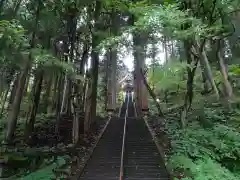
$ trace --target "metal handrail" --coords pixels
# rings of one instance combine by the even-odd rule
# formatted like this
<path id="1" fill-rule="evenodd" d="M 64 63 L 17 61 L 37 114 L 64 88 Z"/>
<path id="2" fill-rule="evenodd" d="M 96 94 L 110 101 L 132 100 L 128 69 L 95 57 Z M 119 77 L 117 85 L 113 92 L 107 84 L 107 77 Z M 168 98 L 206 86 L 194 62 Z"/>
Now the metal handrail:
<path id="1" fill-rule="evenodd" d="M 124 129 L 123 136 L 122 147 L 121 158 L 120 173 L 119 180 L 123 180 L 124 172 L 124 161 L 123 163 L 124 159 L 124 155 L 125 145 L 126 133 L 126 129 L 127 117 L 128 113 L 129 99 L 129 94 L 128 92 L 127 106 L 125 114 L 124 125 Z"/>

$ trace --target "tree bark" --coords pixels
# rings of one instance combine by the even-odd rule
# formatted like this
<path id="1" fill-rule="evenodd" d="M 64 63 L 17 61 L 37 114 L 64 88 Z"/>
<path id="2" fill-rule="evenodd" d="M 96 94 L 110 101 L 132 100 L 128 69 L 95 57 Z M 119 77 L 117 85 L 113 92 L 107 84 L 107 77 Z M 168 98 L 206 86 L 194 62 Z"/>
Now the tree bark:
<path id="1" fill-rule="evenodd" d="M 108 109 L 108 103 L 109 105 L 108 100 L 109 100 L 108 91 L 108 85 L 109 77 L 110 71 L 109 73 L 110 62 L 109 51 L 107 51 L 105 55 L 106 60 L 104 62 L 104 68 L 105 74 L 104 74 L 105 76 L 103 82 L 104 80 L 104 93 L 105 97 L 104 101 L 105 100 L 104 104 L 106 112 Z"/>
<path id="2" fill-rule="evenodd" d="M 191 45 L 190 42 L 185 41 L 184 44 L 187 60 L 188 65 L 190 66 L 192 62 L 194 63 L 194 67 L 192 69 L 189 67 L 188 66 L 187 71 L 188 75 L 186 88 L 187 90 L 184 99 L 184 104 L 182 108 L 180 114 L 181 114 L 180 121 L 181 119 L 181 124 L 182 128 L 185 128 L 187 123 L 186 116 L 187 118 L 187 113 L 191 106 L 193 98 L 193 88 L 194 78 L 198 62 L 199 62 L 199 59 L 195 60 L 191 54 L 191 48 L 190 50 Z"/>
<path id="3" fill-rule="evenodd" d="M 88 72 L 87 70 L 85 74 L 86 76 L 83 83 L 82 81 L 80 84 L 80 94 L 81 102 L 84 102 L 80 104 L 80 109 L 83 113 L 85 109 L 85 102 L 86 97 L 85 96 L 86 92 L 87 80 L 87 76 Z M 84 68 L 87 63 L 89 53 L 89 49 L 88 46 L 90 45 L 85 44 L 84 49 L 84 51 L 82 55 L 80 67 L 80 75 L 84 76 Z"/>
<path id="4" fill-rule="evenodd" d="M 116 108 L 116 68 L 117 54 L 116 50 L 110 49 L 109 52 L 109 66 L 107 70 L 108 72 L 108 78 L 107 76 L 108 82 L 107 88 L 108 94 L 107 92 L 108 101 L 108 105 L 107 110 L 115 112 Z"/>
<path id="5" fill-rule="evenodd" d="M 12 87 L 10 96 L 9 101 L 8 109 L 10 109 L 11 104 L 12 105 L 14 98 L 16 94 L 17 86 L 19 79 L 19 75 L 18 73 L 13 83 L 13 87 Z"/>
<path id="6" fill-rule="evenodd" d="M 224 90 L 225 94 L 226 104 L 227 104 L 229 109 L 231 109 L 231 107 L 230 98 L 231 98 L 233 93 L 232 86 L 228 79 L 228 72 L 226 63 L 224 61 L 223 57 L 221 53 L 221 40 L 218 40 L 217 45 L 218 43 L 217 56 L 219 63 L 220 67 L 220 71 L 222 75 L 223 79 Z"/>
<path id="7" fill-rule="evenodd" d="M 2 98 L 3 95 L 4 97 L 4 93 L 3 82 L 2 84 L 3 80 L 1 78 L 0 83 L 0 101 Z"/>
<path id="8" fill-rule="evenodd" d="M 209 63 L 208 58 L 205 51 L 204 46 L 205 45 L 200 45 L 197 41 L 197 45 L 199 50 L 200 61 L 202 61 L 202 63 L 204 66 L 204 70 L 206 73 L 208 79 L 211 85 L 214 92 L 215 92 L 216 98 L 218 101 L 219 99 L 219 92 L 217 88 L 216 84 L 214 80 L 211 68 Z"/>
<path id="9" fill-rule="evenodd" d="M 36 116 L 39 105 L 41 94 L 42 89 L 43 73 L 44 73 L 42 69 L 41 69 L 42 67 L 41 66 L 39 70 L 36 70 L 39 72 L 36 72 L 35 81 L 33 86 L 32 95 L 33 93 L 32 100 L 32 105 L 30 109 L 30 113 L 29 118 L 27 121 L 26 126 L 25 137 L 28 143 L 32 138 L 32 134 L 34 130 L 34 125 L 36 120 Z"/>
<path id="10" fill-rule="evenodd" d="M 164 36 L 164 49 L 165 59 L 165 63 L 167 63 L 169 59 L 168 58 L 168 51 L 167 42 L 168 44 L 167 38 L 168 37 Z"/>
<path id="11" fill-rule="evenodd" d="M 22 99 L 24 88 L 29 69 L 31 68 L 31 60 L 32 58 L 30 53 L 29 56 L 26 58 L 25 56 L 24 59 L 25 63 L 24 63 L 22 71 L 19 77 L 18 85 L 15 98 L 12 106 L 12 110 L 9 113 L 9 121 L 7 130 L 6 139 L 7 142 L 11 142 L 13 138 L 16 127 L 18 115 L 19 115 L 21 101 Z M 35 42 L 38 24 L 40 13 L 41 8 L 41 4 L 40 0 L 38 2 L 38 6 L 36 12 L 34 29 L 32 35 L 31 41 L 30 43 L 30 47 L 33 48 L 35 47 Z"/>
<path id="12" fill-rule="evenodd" d="M 64 80 L 64 85 L 63 96 L 63 100 L 61 106 L 61 110 L 60 111 L 61 113 L 65 112 L 67 101 L 68 96 L 68 92 L 69 88 L 68 89 L 69 84 L 68 75 L 65 75 Z"/>
<path id="13" fill-rule="evenodd" d="M 7 142 L 11 142 L 13 138 L 16 127 L 18 115 L 19 115 L 20 107 L 23 94 L 26 80 L 27 74 L 28 76 L 28 71 L 30 67 L 29 59 L 30 57 L 25 58 L 25 63 L 22 71 L 19 77 L 19 78 L 17 86 L 16 94 L 14 98 L 11 111 L 9 111 L 8 120 L 9 118 L 8 125 L 6 139 Z"/>
<path id="14" fill-rule="evenodd" d="M 57 98 L 56 105 L 56 121 L 55 132 L 56 144 L 58 140 L 57 138 L 58 138 L 59 129 L 61 114 L 61 103 L 62 97 L 61 99 L 62 95 L 61 97 L 62 92 L 61 94 L 62 91 L 61 90 L 63 87 L 63 75 L 61 71 L 58 76 L 57 90 L 56 97 Z"/>
<path id="15" fill-rule="evenodd" d="M 115 112 L 116 108 L 116 84 L 117 86 L 116 81 L 117 61 L 117 51 L 116 47 L 114 47 L 109 49 L 109 63 L 107 63 L 109 66 L 107 70 L 108 72 L 108 87 L 107 85 L 108 92 L 107 97 L 109 98 L 108 101 L 108 110 Z M 118 13 L 115 12 L 115 10 L 112 10 L 111 17 L 111 35 L 116 36 L 118 33 L 119 22 L 119 18 Z"/>
<path id="16" fill-rule="evenodd" d="M 209 87 L 209 82 L 206 76 L 206 71 L 205 73 L 204 65 L 202 61 L 200 61 L 200 66 L 202 78 L 203 86 L 203 90 L 202 94 L 208 94 L 206 93 L 210 92 Z"/>
<path id="17" fill-rule="evenodd" d="M 36 119 L 36 117 L 38 109 L 40 102 L 42 89 L 42 85 L 44 76 L 44 72 L 43 68 L 45 68 L 41 65 L 37 68 L 34 80 L 34 83 L 32 89 L 32 99 L 29 116 L 29 120 L 28 118 L 27 120 L 25 132 L 25 137 L 26 141 L 30 143 L 30 142 L 32 139 L 32 134 L 34 130 L 34 126 Z M 50 47 L 51 39 L 50 35 L 47 40 L 47 49 L 51 48 Z"/>
<path id="18" fill-rule="evenodd" d="M 51 74 L 47 76 L 49 76 L 47 79 L 46 86 L 46 90 L 43 96 L 43 113 L 47 114 L 48 113 L 49 105 L 49 99 L 51 92 L 52 85 L 53 79 L 53 75 Z"/>
<path id="19" fill-rule="evenodd" d="M 0 113 L 0 116 L 1 118 L 4 112 L 7 99 L 10 89 L 11 86 L 9 85 L 5 93 L 2 101 L 2 105 Z"/>
<path id="20" fill-rule="evenodd" d="M 163 117 L 164 116 L 159 103 L 158 104 L 157 98 L 154 92 L 151 88 L 147 82 L 147 81 L 141 68 L 140 72 L 142 80 L 143 80 L 144 84 L 146 87 L 149 93 L 153 99 L 156 106 L 158 110 L 159 116 Z"/>
<path id="21" fill-rule="evenodd" d="M 145 50 L 146 44 L 147 36 L 146 34 L 138 33 L 134 33 L 133 36 L 134 51 L 133 53 L 135 66 L 135 81 L 136 99 L 136 107 L 139 115 L 139 110 L 145 113 L 148 111 L 148 92 L 147 88 L 144 84 L 144 81 L 141 76 L 141 68 L 143 71 L 145 67 L 146 49 Z"/>
<path id="22" fill-rule="evenodd" d="M 52 103 L 52 107 L 51 111 L 54 112 L 54 109 L 55 111 L 57 107 L 57 103 L 58 91 L 61 91 L 57 89 L 58 87 L 59 80 L 58 73 L 56 73 L 52 76 L 54 76 L 54 81 L 53 92 L 52 97 L 52 101 L 51 105 Z"/>
<path id="23" fill-rule="evenodd" d="M 84 132 L 88 132 L 90 128 L 90 125 L 95 121 L 96 117 L 96 112 L 97 94 L 98 74 L 99 59 L 99 55 L 95 48 L 96 48 L 99 43 L 99 35 L 95 34 L 98 30 L 100 26 L 99 17 L 101 9 L 102 4 L 100 1 L 96 1 L 95 9 L 93 17 L 95 22 L 94 29 L 93 27 L 92 42 L 91 62 L 91 77 L 92 79 L 90 81 L 87 96 L 87 108 L 85 113 Z"/>

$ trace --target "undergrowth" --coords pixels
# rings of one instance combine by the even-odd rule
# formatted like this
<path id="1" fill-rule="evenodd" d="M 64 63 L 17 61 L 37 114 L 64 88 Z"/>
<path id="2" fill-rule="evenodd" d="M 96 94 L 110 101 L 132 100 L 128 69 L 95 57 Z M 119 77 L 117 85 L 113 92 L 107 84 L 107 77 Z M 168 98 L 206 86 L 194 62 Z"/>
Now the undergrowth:
<path id="1" fill-rule="evenodd" d="M 192 117 L 188 124 L 187 128 L 183 129 L 180 128 L 179 123 L 175 118 L 169 118 L 166 122 L 166 129 L 171 141 L 171 152 L 168 156 L 167 164 L 175 173 L 177 177 L 176 179 L 182 179 L 187 180 L 191 179 L 198 180 L 240 180 L 240 136 L 237 117 L 240 117 L 238 110 L 230 112 L 224 112 L 224 109 L 220 108 L 215 109 L 211 108 L 205 108 L 201 117 L 198 115 Z M 180 172 L 184 172 L 184 175 L 180 175 Z M 205 120 L 198 120 L 203 117 Z"/>
<path id="2" fill-rule="evenodd" d="M 50 114 L 51 113 L 47 114 L 37 114 L 36 119 L 35 128 L 40 127 L 38 126 L 43 126 L 43 124 L 50 123 L 50 121 L 55 121 L 54 116 L 54 114 Z M 7 120 L 7 116 L 4 116 L 0 118 L 0 143 L 3 139 L 4 141 L 5 132 L 6 134 L 6 129 L 8 121 Z M 26 124 L 26 119 L 24 118 L 19 118 L 18 122 L 17 123 L 16 133 L 18 137 L 21 136 L 23 136 L 24 129 Z M 51 118 L 52 117 L 54 118 Z"/>

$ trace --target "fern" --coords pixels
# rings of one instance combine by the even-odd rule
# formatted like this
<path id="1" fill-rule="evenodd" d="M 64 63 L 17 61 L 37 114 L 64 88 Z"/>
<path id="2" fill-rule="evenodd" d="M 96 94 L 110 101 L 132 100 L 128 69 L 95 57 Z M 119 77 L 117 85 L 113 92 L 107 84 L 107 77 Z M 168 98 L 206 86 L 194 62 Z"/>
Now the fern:
<path id="1" fill-rule="evenodd" d="M 228 118 L 227 114 L 220 110 L 214 110 L 206 107 L 206 117 L 214 123 L 213 127 L 209 128 L 204 128 L 196 121 L 191 122 L 186 129 L 180 129 L 176 120 L 168 121 L 166 125 L 168 129 L 168 133 L 171 138 L 172 152 L 171 150 L 170 158 L 167 165 L 174 169 L 183 169 L 185 173 L 194 177 L 194 180 L 204 180 L 219 179 L 221 180 L 226 179 L 232 180 L 239 179 L 240 171 L 240 134 L 235 128 L 225 124 L 224 120 Z"/>

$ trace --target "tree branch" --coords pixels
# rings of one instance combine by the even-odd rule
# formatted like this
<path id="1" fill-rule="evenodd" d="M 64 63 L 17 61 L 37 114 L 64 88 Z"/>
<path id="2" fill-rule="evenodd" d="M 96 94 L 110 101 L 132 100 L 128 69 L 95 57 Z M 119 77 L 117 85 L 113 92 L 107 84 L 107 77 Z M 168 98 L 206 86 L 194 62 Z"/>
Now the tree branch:
<path id="1" fill-rule="evenodd" d="M 149 93 L 153 99 L 156 106 L 158 110 L 159 116 L 163 117 L 164 115 L 161 109 L 160 105 L 157 100 L 157 98 L 155 94 L 147 82 L 146 78 L 145 78 L 144 73 L 141 68 L 140 71 L 140 72 L 142 80 L 143 80 L 144 84 L 147 88 Z"/>

